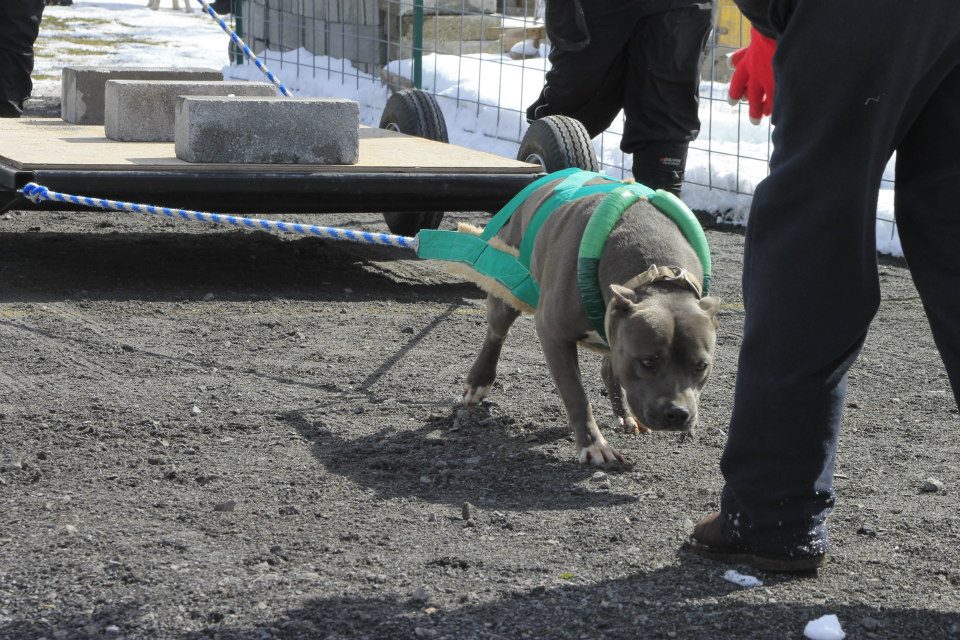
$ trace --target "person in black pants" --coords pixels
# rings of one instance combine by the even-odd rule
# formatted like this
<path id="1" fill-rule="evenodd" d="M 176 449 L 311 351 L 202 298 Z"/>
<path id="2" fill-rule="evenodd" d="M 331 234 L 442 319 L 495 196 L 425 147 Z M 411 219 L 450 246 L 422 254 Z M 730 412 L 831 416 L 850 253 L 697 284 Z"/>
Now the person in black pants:
<path id="1" fill-rule="evenodd" d="M 922 9 L 899 0 L 737 0 L 754 25 L 776 38 L 773 66 L 773 148 L 769 176 L 757 187 L 747 224 L 743 284 L 746 315 L 729 437 L 720 463 L 725 482 L 719 511 L 702 519 L 691 534 L 690 549 L 704 556 L 747 563 L 768 570 L 803 571 L 819 567 L 829 547 L 825 521 L 834 503 L 833 475 L 848 369 L 857 357 L 880 301 L 875 234 L 876 205 L 884 166 L 896 150 L 895 215 L 901 243 L 956 398 L 960 403 L 960 214 L 954 195 L 960 166 L 960 6 L 953 0 L 928 0 Z M 746 57 L 750 78 L 762 78 L 763 56 Z M 747 81 L 750 101 L 764 100 L 772 87 L 758 87 Z"/>
<path id="2" fill-rule="evenodd" d="M 699 134 L 698 93 L 701 60 L 713 19 L 713 0 L 579 0 L 546 0 L 547 33 L 552 47 L 549 57 L 552 67 L 547 73 L 541 95 L 527 110 L 527 120 L 532 121 L 548 115 L 565 115 L 579 120 L 593 138 L 607 129 L 621 110 L 626 113 L 621 149 L 633 155 L 633 174 L 637 181 L 650 187 L 667 189 L 678 195 L 682 183 L 689 143 Z"/>
<path id="3" fill-rule="evenodd" d="M 45 0 L 0 0 L 0 117 L 20 117 L 25 99 L 30 96 L 32 89 L 31 75 L 34 64 L 33 45 L 38 35 Z"/>

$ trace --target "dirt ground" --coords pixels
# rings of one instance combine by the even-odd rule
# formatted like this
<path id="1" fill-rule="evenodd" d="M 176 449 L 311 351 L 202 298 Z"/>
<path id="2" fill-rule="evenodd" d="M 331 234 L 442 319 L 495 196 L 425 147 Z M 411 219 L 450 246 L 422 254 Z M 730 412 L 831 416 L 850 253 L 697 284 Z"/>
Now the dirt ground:
<path id="1" fill-rule="evenodd" d="M 718 293 L 723 297 L 717 367 L 703 398 L 700 430 L 692 442 L 667 434 L 628 436 L 606 429 L 607 436 L 635 465 L 594 479 L 594 469 L 580 467 L 530 319 L 518 321 L 504 350 L 500 379 L 487 405 L 469 412 L 456 407 L 466 371 L 484 334 L 481 292 L 401 253 L 312 239 L 287 239 L 119 214 L 13 212 L 0 220 L 0 638 L 144 638 L 264 640 L 270 638 L 800 638 L 807 621 L 836 613 L 849 638 L 960 638 L 960 434 L 957 411 L 908 272 L 899 261 L 881 260 L 883 304 L 851 381 L 837 475 L 839 502 L 830 521 L 835 548 L 830 562 L 816 578 L 787 578 L 755 572 L 765 586 L 746 590 L 722 579 L 725 567 L 679 551 L 693 520 L 716 508 L 721 479 L 717 468 L 729 415 L 743 318 L 739 290 L 743 235 L 710 229 Z M 583 358 L 589 394 L 602 421 L 610 420 L 595 354 Z M 299 216 L 341 226 L 383 228 L 378 216 Z M 939 492 L 921 490 L 927 477 L 943 482 Z"/>

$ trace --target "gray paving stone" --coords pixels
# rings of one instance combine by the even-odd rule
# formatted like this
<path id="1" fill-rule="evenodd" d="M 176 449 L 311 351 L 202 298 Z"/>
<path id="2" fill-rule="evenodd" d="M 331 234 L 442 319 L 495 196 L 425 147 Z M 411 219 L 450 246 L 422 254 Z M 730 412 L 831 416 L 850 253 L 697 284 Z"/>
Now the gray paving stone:
<path id="1" fill-rule="evenodd" d="M 343 99 L 319 98 L 202 97 L 182 96 L 177 99 L 175 142 L 176 157 L 186 161 L 204 163 L 307 164 L 356 164 L 359 156 L 359 106 L 357 102 Z"/>
<path id="2" fill-rule="evenodd" d="M 212 69 L 190 68 L 177 69 L 163 68 L 109 68 L 90 66 L 63 67 L 62 76 L 61 105 L 61 116 L 64 121 L 75 124 L 104 124 L 104 101 L 105 83 L 109 80 L 117 79 L 132 80 L 158 80 L 211 81 L 222 80 L 222 72 Z"/>
<path id="3" fill-rule="evenodd" d="M 211 96 L 276 96 L 277 92 L 272 84 L 262 82 L 180 81 L 128 80 L 110 80 L 106 82 L 104 121 L 106 137 L 117 141 L 144 141 L 173 142 L 175 135 L 175 117 L 177 98 L 182 95 Z"/>

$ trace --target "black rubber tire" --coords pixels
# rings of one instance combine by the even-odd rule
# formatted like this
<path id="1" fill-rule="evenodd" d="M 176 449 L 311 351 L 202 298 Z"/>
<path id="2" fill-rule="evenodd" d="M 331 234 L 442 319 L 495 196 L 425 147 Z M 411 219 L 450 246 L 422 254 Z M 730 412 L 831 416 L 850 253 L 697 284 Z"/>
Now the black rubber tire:
<path id="1" fill-rule="evenodd" d="M 541 164 L 548 173 L 572 167 L 576 167 L 590 171 L 599 172 L 600 167 L 588 133 L 584 126 L 577 120 L 566 116 L 551 115 L 538 119 L 531 124 L 521 142 L 517 157 L 518 160 Z"/>
<path id="2" fill-rule="evenodd" d="M 394 93 L 388 100 L 381 117 L 379 128 L 390 129 L 405 134 L 445 143 L 449 142 L 447 129 L 443 115 L 433 95 L 416 89 L 406 89 Z M 421 229 L 437 229 L 444 216 L 444 211 L 426 211 L 428 212 L 384 213 L 384 219 L 391 232 L 398 235 L 413 236 Z"/>

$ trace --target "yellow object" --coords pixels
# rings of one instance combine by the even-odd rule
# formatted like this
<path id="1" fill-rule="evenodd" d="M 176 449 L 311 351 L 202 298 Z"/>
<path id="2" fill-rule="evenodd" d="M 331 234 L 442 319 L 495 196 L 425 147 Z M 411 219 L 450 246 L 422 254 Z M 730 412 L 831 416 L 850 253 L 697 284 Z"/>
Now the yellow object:
<path id="1" fill-rule="evenodd" d="M 733 0 L 718 0 L 718 14 L 716 30 L 717 32 L 716 45 L 737 49 L 747 46 L 750 41 L 750 23 L 742 15 Z"/>

